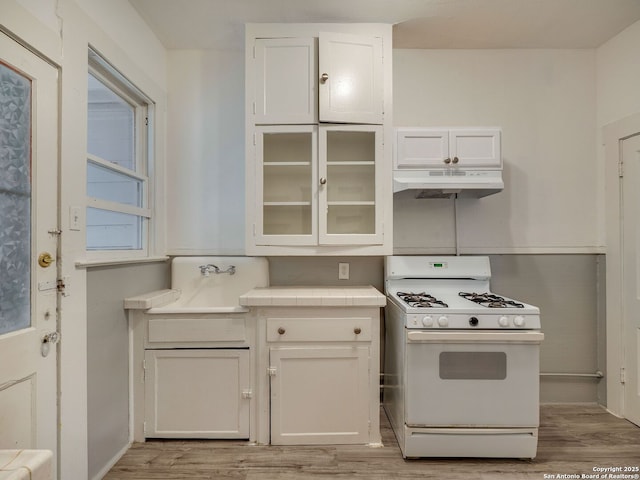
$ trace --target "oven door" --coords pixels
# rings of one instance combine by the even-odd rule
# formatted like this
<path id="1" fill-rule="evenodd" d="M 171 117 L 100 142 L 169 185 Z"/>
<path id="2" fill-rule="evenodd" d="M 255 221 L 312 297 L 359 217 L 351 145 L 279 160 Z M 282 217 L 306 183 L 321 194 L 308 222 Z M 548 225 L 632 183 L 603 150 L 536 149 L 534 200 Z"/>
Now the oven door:
<path id="1" fill-rule="evenodd" d="M 543 333 L 532 331 L 521 332 L 489 331 L 437 331 L 407 330 L 406 384 L 406 423 L 410 426 L 468 427 L 537 427 L 539 423 L 539 346 L 544 337 Z"/>

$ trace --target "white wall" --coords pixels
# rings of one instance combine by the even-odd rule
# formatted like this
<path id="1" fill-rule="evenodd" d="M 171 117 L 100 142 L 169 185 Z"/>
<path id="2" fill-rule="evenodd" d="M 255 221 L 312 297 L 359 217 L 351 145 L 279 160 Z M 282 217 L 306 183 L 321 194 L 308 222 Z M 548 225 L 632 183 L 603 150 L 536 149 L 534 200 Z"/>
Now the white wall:
<path id="1" fill-rule="evenodd" d="M 505 188 L 503 192 L 477 200 L 459 200 L 457 210 L 460 253 L 565 253 L 602 251 L 601 231 L 603 222 L 598 209 L 598 181 L 596 165 L 596 63 L 594 50 L 394 50 L 394 126 L 499 126 L 503 129 L 502 143 Z M 394 252 L 399 253 L 419 253 L 452 252 L 455 245 L 453 200 L 416 200 L 410 191 L 394 195 Z"/>
<path id="2" fill-rule="evenodd" d="M 235 255 L 244 253 L 245 210 L 244 163 L 244 51 L 185 51 L 169 51 L 168 60 L 169 97 L 167 175 L 167 248 L 169 254 L 212 254 Z"/>
<path id="3" fill-rule="evenodd" d="M 597 114 L 598 126 L 600 127 L 633 114 L 640 112 L 640 64 L 638 53 L 640 46 L 640 21 L 635 23 L 597 49 Z"/>

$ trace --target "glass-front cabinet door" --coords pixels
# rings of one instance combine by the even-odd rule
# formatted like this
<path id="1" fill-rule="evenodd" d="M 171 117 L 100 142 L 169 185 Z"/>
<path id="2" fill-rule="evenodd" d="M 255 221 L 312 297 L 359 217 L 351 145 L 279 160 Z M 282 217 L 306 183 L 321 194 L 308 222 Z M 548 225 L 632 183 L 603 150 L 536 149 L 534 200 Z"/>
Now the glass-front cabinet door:
<path id="1" fill-rule="evenodd" d="M 319 241 L 320 245 L 358 244 L 367 245 L 382 244 L 382 212 L 380 206 L 381 186 L 382 132 L 382 127 L 373 125 L 336 125 L 319 127 Z"/>
<path id="2" fill-rule="evenodd" d="M 302 125 L 256 127 L 255 151 L 256 157 L 256 217 L 254 237 L 257 245 L 380 245 L 383 240 L 381 199 L 382 127 L 375 125 L 336 125 L 328 126 Z"/>
<path id="3" fill-rule="evenodd" d="M 255 239 L 257 245 L 317 245 L 317 189 L 313 187 L 317 184 L 317 127 L 313 125 L 290 126 L 265 126 L 256 128 L 256 199 L 258 203 L 256 211 Z"/>

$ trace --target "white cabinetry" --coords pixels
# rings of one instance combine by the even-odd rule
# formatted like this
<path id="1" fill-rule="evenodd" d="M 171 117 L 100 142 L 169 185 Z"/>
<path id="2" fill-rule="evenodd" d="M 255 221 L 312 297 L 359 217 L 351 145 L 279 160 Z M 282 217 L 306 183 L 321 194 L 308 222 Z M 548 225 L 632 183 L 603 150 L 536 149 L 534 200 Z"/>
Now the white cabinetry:
<path id="1" fill-rule="evenodd" d="M 169 350 L 145 350 L 145 436 L 149 438 L 249 438 L 250 361 L 248 349 L 173 349 Z"/>
<path id="2" fill-rule="evenodd" d="M 446 168 L 462 167 L 477 168 L 501 168 L 502 164 L 500 138 L 500 129 L 492 128 L 473 129 L 469 128 L 443 129 L 439 128 L 397 128 L 396 133 L 397 151 L 395 160 L 397 169 Z"/>
<path id="3" fill-rule="evenodd" d="M 134 441 L 143 441 L 147 438 L 205 438 L 218 439 L 239 438 L 251 440 L 255 437 L 254 415 L 252 366 L 255 361 L 255 322 L 249 313 L 189 313 L 183 308 L 181 312 L 173 311 L 150 313 L 149 306 L 130 306 L 129 314 L 132 337 L 132 388 L 133 404 L 132 419 Z M 137 298 L 127 300 L 134 305 Z"/>
<path id="4" fill-rule="evenodd" d="M 247 209 L 246 250 L 248 255 L 345 254 L 378 255 L 392 254 L 392 222 L 391 140 L 391 114 L 391 29 L 390 25 L 276 24 L 248 24 L 246 30 L 246 55 Z"/>
<path id="5" fill-rule="evenodd" d="M 258 429 L 258 442 L 278 444 L 380 444 L 379 417 L 379 349 L 380 307 L 386 303 L 385 297 L 372 287 L 316 288 L 273 287 L 253 290 L 240 297 L 240 304 L 252 307 L 256 313 L 258 354 L 257 372 L 266 372 L 258 376 L 256 398 L 260 419 Z"/>
<path id="6" fill-rule="evenodd" d="M 255 96 L 253 103 L 253 124 L 310 124 L 320 122 L 383 124 L 384 84 L 382 38 L 370 35 L 356 35 L 320 32 L 317 37 L 289 38 L 255 38 L 253 45 L 253 72 L 255 83 Z"/>
<path id="7" fill-rule="evenodd" d="M 378 245 L 383 244 L 382 169 L 382 127 L 373 125 L 343 125 L 325 126 L 306 125 L 302 126 L 256 126 L 255 147 L 256 207 L 254 241 L 256 245 Z"/>

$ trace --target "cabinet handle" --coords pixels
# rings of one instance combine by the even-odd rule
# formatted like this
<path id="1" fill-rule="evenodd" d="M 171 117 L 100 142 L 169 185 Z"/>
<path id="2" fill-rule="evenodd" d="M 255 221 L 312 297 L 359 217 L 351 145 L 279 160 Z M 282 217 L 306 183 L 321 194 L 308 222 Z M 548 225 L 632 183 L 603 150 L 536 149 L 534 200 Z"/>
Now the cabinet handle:
<path id="1" fill-rule="evenodd" d="M 459 158 L 458 157 L 454 157 L 452 161 L 453 164 L 457 164 L 459 162 Z"/>
<path id="2" fill-rule="evenodd" d="M 324 83 L 328 80 L 329 76 L 327 73 L 323 73 L 320 78 L 322 83 Z"/>
<path id="3" fill-rule="evenodd" d="M 278 333 L 281 335 L 285 334 L 286 331 L 285 328 L 281 327 L 278 328 Z"/>
<path id="4" fill-rule="evenodd" d="M 321 178 L 320 179 L 320 183 L 321 185 L 325 185 L 327 183 L 327 179 L 323 177 Z"/>
<path id="5" fill-rule="evenodd" d="M 361 328 L 359 327 L 355 327 L 354 329 L 354 333 L 357 335 L 361 333 Z"/>
<path id="6" fill-rule="evenodd" d="M 451 163 L 451 159 L 450 158 L 446 158 L 445 160 L 444 158 L 444 162 L 445 164 L 449 164 Z"/>

